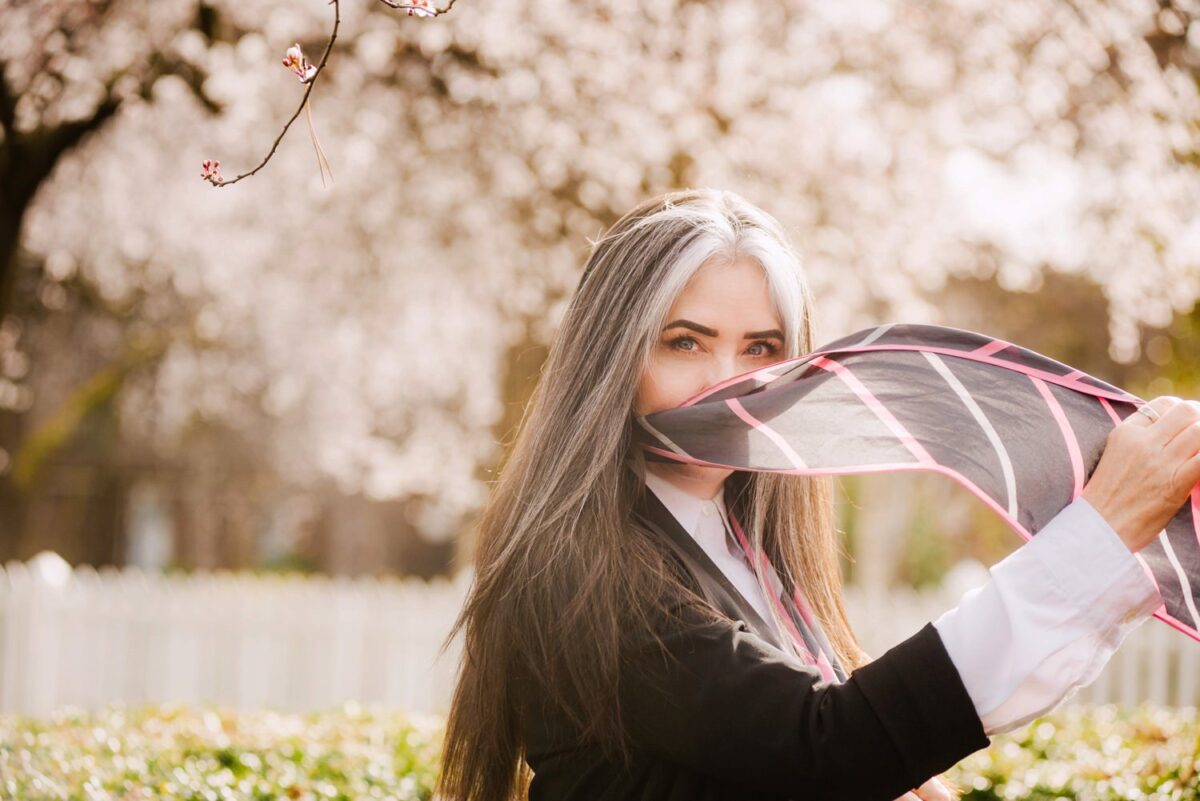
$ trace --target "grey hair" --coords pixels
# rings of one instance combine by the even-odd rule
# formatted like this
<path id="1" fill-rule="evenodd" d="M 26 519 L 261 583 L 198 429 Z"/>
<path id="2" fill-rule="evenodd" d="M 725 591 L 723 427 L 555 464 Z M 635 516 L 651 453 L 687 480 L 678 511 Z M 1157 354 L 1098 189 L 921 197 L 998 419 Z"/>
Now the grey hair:
<path id="1" fill-rule="evenodd" d="M 783 322 L 785 337 L 782 359 L 802 355 L 802 332 L 806 324 L 805 309 L 812 307 L 810 292 L 801 255 L 792 247 L 778 219 L 729 190 L 703 188 L 689 191 L 680 199 L 667 199 L 660 210 L 637 220 L 634 224 L 596 240 L 589 240 L 594 252 L 602 246 L 609 248 L 607 255 L 590 262 L 588 272 L 597 271 L 613 276 L 615 280 L 638 281 L 648 289 L 645 314 L 637 318 L 645 325 L 634 333 L 642 345 L 642 370 L 649 366 L 655 339 L 674 300 L 702 265 L 714 262 L 732 263 L 742 256 L 752 257 L 764 270 L 772 303 Z M 637 241 L 636 250 L 619 246 L 627 238 Z M 665 264 L 657 263 L 669 245 L 674 245 Z M 620 259 L 624 269 L 614 270 L 606 263 Z M 580 282 L 580 289 L 588 278 L 586 274 Z"/>
<path id="2" fill-rule="evenodd" d="M 436 796 L 452 801 L 509 801 L 531 777 L 523 757 L 522 706 L 548 702 L 564 712 L 582 737 L 594 739 L 611 755 L 631 756 L 617 692 L 626 646 L 656 637 L 664 616 L 676 614 L 678 599 L 716 620 L 724 617 L 691 588 L 659 541 L 632 520 L 631 508 L 644 488 L 645 456 L 633 441 L 637 390 L 673 301 L 702 264 L 749 255 L 762 265 L 785 335 L 784 357 L 796 357 L 812 346 L 812 303 L 799 259 L 777 221 L 731 191 L 692 188 L 650 198 L 627 212 L 592 246 L 586 268 L 560 322 L 539 379 L 477 526 L 472 585 L 442 649 L 465 627 L 463 663 L 451 702 Z M 747 472 L 737 474 L 747 491 L 745 528 L 756 548 L 763 547 L 784 581 L 802 587 L 847 669 L 867 661 L 843 610 L 830 477 Z"/>
<path id="3" fill-rule="evenodd" d="M 594 241 L 587 271 L 616 286 L 596 287 L 596 291 L 623 297 L 641 292 L 641 297 L 631 299 L 638 307 L 625 318 L 633 324 L 624 329 L 589 327 L 600 321 L 573 320 L 569 326 L 581 326 L 581 330 L 605 330 L 614 336 L 606 339 L 613 353 L 636 353 L 636 376 L 649 368 L 657 339 L 676 297 L 702 266 L 712 263 L 729 264 L 746 255 L 763 267 L 770 299 L 781 320 L 785 339 L 780 359 L 799 357 L 811 339 L 813 322 L 809 317 L 814 307 L 801 256 L 791 245 L 779 220 L 731 190 L 701 188 L 668 195 L 658 210 L 640 217 L 624 228 L 615 225 L 609 235 Z M 601 317 L 616 311 L 591 302 L 586 284 L 590 275 L 583 276 L 575 299 L 582 309 Z M 752 559 L 752 568 L 765 598 L 774 593 L 760 560 Z M 644 457 L 639 453 L 628 453 L 635 472 L 644 480 Z M 768 604 L 775 626 L 782 632 L 786 625 L 775 604 Z M 753 548 L 763 548 L 761 527 L 754 526 L 750 534 Z M 627 369 L 626 380 L 636 380 Z"/>

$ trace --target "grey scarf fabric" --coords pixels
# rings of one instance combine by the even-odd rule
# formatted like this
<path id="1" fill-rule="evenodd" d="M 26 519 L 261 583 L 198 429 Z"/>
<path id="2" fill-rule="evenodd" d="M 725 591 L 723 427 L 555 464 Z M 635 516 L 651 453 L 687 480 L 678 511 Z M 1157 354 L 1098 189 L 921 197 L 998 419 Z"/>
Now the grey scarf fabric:
<path id="1" fill-rule="evenodd" d="M 1111 429 L 1145 402 L 1137 396 L 1037 352 L 976 332 L 935 325 L 885 324 L 843 337 L 796 358 L 777 362 L 711 386 L 676 407 L 638 417 L 635 431 L 647 460 L 803 475 L 920 470 L 942 473 L 965 486 L 1026 542 L 1081 493 L 1102 452 Z M 1153 616 L 1200 641 L 1200 484 L 1157 539 L 1135 554 L 1159 588 L 1165 602 Z M 818 660 L 824 651 L 835 674 L 836 665 L 802 598 L 795 598 L 798 637 Z"/>

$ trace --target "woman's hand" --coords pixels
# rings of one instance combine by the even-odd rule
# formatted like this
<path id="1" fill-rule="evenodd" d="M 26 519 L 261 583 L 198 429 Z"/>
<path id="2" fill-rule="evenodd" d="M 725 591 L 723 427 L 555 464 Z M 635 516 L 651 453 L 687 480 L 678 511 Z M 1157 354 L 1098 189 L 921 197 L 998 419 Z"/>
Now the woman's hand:
<path id="1" fill-rule="evenodd" d="M 1136 552 L 1153 540 L 1177 513 L 1200 478 L 1200 402 L 1183 400 L 1174 396 L 1158 396 L 1147 404 L 1160 414 L 1155 421 L 1138 411 L 1130 415 L 1110 432 L 1104 452 L 1082 494 L 1110 524 L 1131 551 Z"/>
<path id="2" fill-rule="evenodd" d="M 954 801 L 955 797 L 935 775 L 915 789 L 906 793 L 895 801 Z"/>

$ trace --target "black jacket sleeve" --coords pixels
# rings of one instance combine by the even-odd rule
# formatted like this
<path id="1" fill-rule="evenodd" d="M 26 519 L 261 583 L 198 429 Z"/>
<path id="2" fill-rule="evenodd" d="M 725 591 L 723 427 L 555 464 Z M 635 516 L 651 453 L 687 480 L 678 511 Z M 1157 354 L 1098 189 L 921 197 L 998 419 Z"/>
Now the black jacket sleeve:
<path id="1" fill-rule="evenodd" d="M 715 622 L 696 619 L 659 632 L 669 652 L 665 657 L 651 642 L 635 643 L 623 661 L 619 699 L 625 729 L 637 747 L 741 788 L 753 788 L 811 801 L 891 801 L 990 743 L 970 698 L 932 623 L 857 670 L 843 684 L 822 680 L 818 671 L 790 659 L 746 627 L 744 621 Z"/>

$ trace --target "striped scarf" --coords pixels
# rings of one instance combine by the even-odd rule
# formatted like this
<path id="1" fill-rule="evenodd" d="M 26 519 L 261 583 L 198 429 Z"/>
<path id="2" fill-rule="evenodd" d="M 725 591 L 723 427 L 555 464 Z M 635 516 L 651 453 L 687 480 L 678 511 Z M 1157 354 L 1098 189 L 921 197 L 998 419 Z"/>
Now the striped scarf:
<path id="1" fill-rule="evenodd" d="M 792 605 L 785 603 L 787 596 L 785 587 L 762 548 L 752 549 L 752 545 L 735 513 L 730 509 L 728 518 L 724 521 L 727 533 L 734 538 L 734 544 L 741 549 L 752 569 L 757 564 L 761 565 L 772 591 L 768 596 L 768 600 L 783 620 L 786 630 L 785 634 L 804 664 L 817 667 L 823 680 L 841 682 L 847 680 L 847 675 L 827 637 L 800 587 L 796 587 L 791 599 Z"/>
<path id="2" fill-rule="evenodd" d="M 778 362 L 719 382 L 672 408 L 637 417 L 636 434 L 648 460 L 798 475 L 924 470 L 944 474 L 966 487 L 1026 542 L 1079 495 L 1101 455 L 1111 429 L 1145 402 L 1128 392 L 1039 353 L 976 332 L 935 325 L 885 324 L 843 337 L 799 357 Z M 1165 600 L 1153 616 L 1200 641 L 1200 489 L 1199 485 L 1157 538 L 1135 554 Z M 795 624 L 795 635 L 815 664 L 836 675 L 839 667 L 802 594 L 793 597 L 798 615 L 783 615 Z M 734 517 L 734 533 L 752 563 L 766 556 L 750 553 L 750 543 Z"/>

